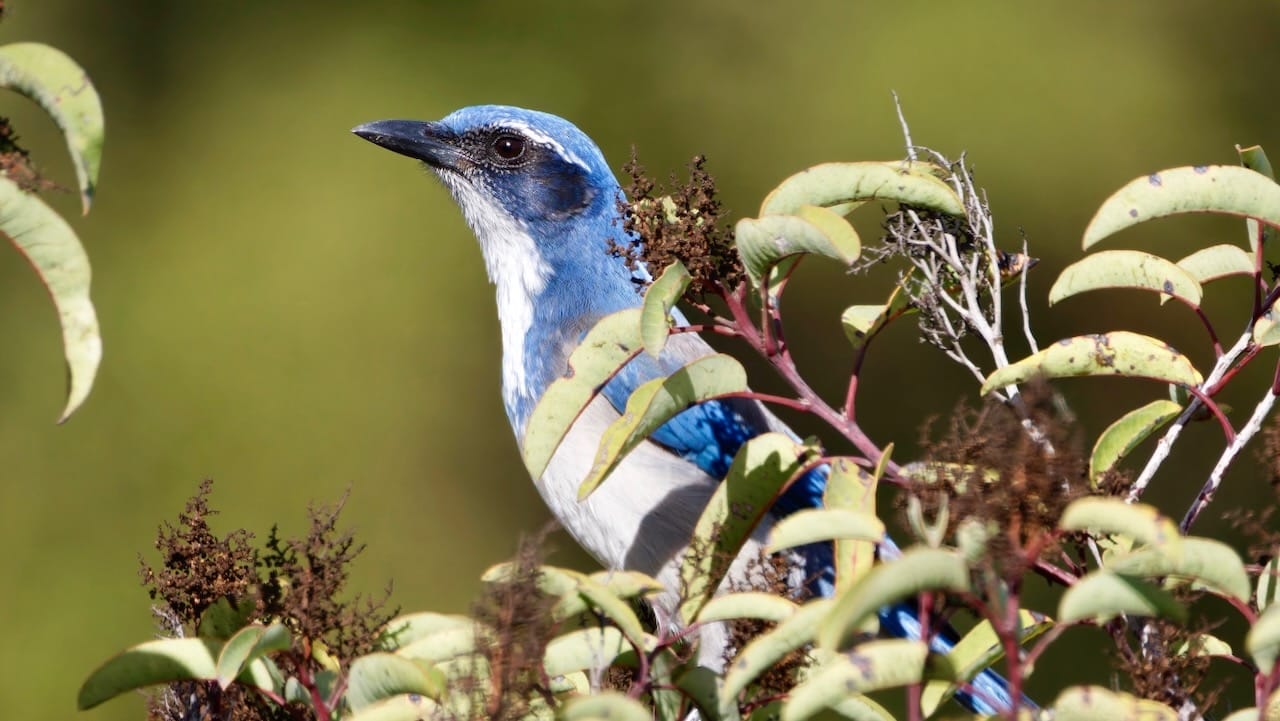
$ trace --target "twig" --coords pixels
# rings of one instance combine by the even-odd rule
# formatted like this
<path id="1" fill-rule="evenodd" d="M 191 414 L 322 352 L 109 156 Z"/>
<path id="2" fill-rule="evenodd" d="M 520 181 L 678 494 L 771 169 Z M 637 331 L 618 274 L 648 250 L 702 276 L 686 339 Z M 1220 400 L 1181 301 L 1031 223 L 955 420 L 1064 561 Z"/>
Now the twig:
<path id="1" fill-rule="evenodd" d="M 1227 470 L 1243 448 L 1261 429 L 1263 423 L 1270 413 L 1275 403 L 1277 395 L 1274 389 L 1269 389 L 1263 398 L 1257 405 L 1249 420 L 1220 456 L 1209 477 L 1181 522 L 1180 529 L 1185 534 L 1205 507 L 1209 504 L 1220 485 Z"/>

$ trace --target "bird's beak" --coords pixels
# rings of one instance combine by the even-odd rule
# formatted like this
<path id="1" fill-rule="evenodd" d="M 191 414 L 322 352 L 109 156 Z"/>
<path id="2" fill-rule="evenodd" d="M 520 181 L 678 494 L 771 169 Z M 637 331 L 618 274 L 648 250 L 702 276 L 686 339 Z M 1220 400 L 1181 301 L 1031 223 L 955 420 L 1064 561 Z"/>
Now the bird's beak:
<path id="1" fill-rule="evenodd" d="M 380 120 L 359 125 L 351 130 L 354 134 L 377 145 L 397 153 L 420 160 L 435 168 L 457 170 L 466 157 L 457 144 L 458 135 L 439 122 L 403 120 Z"/>

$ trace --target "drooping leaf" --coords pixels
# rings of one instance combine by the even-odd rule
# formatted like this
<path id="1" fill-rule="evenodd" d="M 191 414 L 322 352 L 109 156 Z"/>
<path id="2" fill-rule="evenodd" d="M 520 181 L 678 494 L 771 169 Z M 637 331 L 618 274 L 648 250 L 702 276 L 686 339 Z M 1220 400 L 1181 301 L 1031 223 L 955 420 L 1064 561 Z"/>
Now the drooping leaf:
<path id="1" fill-rule="evenodd" d="M 1126 414 L 1106 428 L 1099 436 L 1090 455 L 1089 474 L 1090 482 L 1096 486 L 1100 476 L 1110 470 L 1144 440 L 1181 412 L 1181 405 L 1169 400 L 1156 400 Z"/>
<path id="2" fill-rule="evenodd" d="M 17 91 L 39 104 L 53 119 L 65 136 L 80 186 L 83 211 L 88 212 L 97 185 L 104 135 L 104 119 L 100 98 L 84 70 L 71 58 L 56 48 L 39 43 L 23 42 L 0 46 L 0 86 Z"/>
<path id="3" fill-rule="evenodd" d="M 1243 166 L 1261 174 L 1274 181 L 1275 175 L 1271 164 L 1265 152 L 1261 146 L 1255 145 L 1247 148 L 1237 148 Z M 1276 229 L 1268 225 L 1260 225 L 1257 221 L 1250 218 L 1246 220 L 1246 228 L 1251 252 L 1256 253 L 1259 239 L 1259 227 L 1261 227 L 1261 239 L 1265 245 L 1270 246 L 1276 236 Z"/>
<path id="4" fill-rule="evenodd" d="M 895 161 L 879 161 L 826 163 L 811 167 L 787 178 L 764 199 L 760 212 L 760 216 L 793 214 L 805 205 L 825 207 L 841 206 L 874 200 L 890 201 L 959 216 L 964 214 L 963 203 L 953 189 L 938 177 L 948 171 L 930 163 Z"/>
<path id="5" fill-rule="evenodd" d="M 1263 674 L 1269 673 L 1274 666 L 1278 655 L 1280 655 L 1280 605 L 1272 604 L 1263 611 L 1247 634 L 1245 640 L 1245 649 Z"/>
<path id="6" fill-rule="evenodd" d="M 693 539 L 681 565 L 680 574 L 686 594 L 680 608 L 680 617 L 684 619 L 696 618 L 701 608 L 718 587 L 730 564 L 780 490 L 801 468 L 808 451 L 789 436 L 779 433 L 767 433 L 756 437 L 744 444 L 735 457 L 724 481 L 718 485 L 695 527 Z"/>
<path id="7" fill-rule="evenodd" d="M 645 643 L 645 633 L 641 622 L 633 609 L 627 602 L 610 592 L 604 585 L 584 576 L 580 581 L 574 595 L 584 600 L 604 617 L 613 622 L 630 642 L 637 647 L 643 647 Z M 554 608 L 552 614 L 561 617 L 567 617 L 562 611 L 558 613 Z"/>
<path id="8" fill-rule="evenodd" d="M 189 680 L 213 680 L 216 675 L 216 658 L 223 645 L 221 641 L 196 638 L 176 638 L 150 641 L 137 645 L 108 660 L 88 677 L 79 690 L 77 706 L 80 710 L 86 710 L 123 693 L 154 685 Z"/>
<path id="9" fill-rule="evenodd" d="M 584 500 L 597 488 L 631 450 L 643 442 L 656 430 L 678 414 L 698 403 L 728 394 L 747 390 L 746 372 L 737 360 L 725 354 L 713 354 L 693 361 L 665 378 L 657 378 L 643 384 L 632 392 L 621 415 L 603 432 L 593 465 L 578 489 L 579 501 Z"/>
<path id="10" fill-rule="evenodd" d="M 493 635 L 485 625 L 473 621 L 466 625 L 442 629 L 415 640 L 396 650 L 396 654 L 406 658 L 433 664 L 443 661 L 474 653 L 480 641 L 490 639 Z"/>
<path id="11" fill-rule="evenodd" d="M 676 686 L 695 705 L 703 721 L 741 721 L 738 705 L 734 702 L 720 703 L 717 691 L 719 676 L 712 670 L 702 666 L 688 665 L 675 679 Z"/>
<path id="12" fill-rule="evenodd" d="M 704 606 L 697 619 L 698 623 L 704 623 L 740 619 L 753 619 L 776 623 L 785 620 L 795 614 L 798 608 L 796 603 L 773 593 L 760 591 L 740 591 L 722 595 L 709 600 Z"/>
<path id="13" fill-rule="evenodd" d="M 667 267 L 646 291 L 641 311 L 641 334 L 645 351 L 655 359 L 661 355 L 669 336 L 671 311 L 682 296 L 691 281 L 691 276 L 684 264 L 678 260 Z"/>
<path id="14" fill-rule="evenodd" d="M 588 696 L 575 697 L 567 702 L 559 717 L 565 721 L 652 721 L 652 715 L 643 705 L 621 693 L 614 691 L 604 691 Z"/>
<path id="15" fill-rule="evenodd" d="M 1049 301 L 1051 305 L 1074 295 L 1093 290 L 1109 288 L 1130 288 L 1162 293 L 1181 299 L 1193 306 L 1199 306 L 1203 292 L 1198 281 L 1177 264 L 1149 253 L 1129 250 L 1100 251 L 1088 256 L 1065 268 L 1049 292 Z"/>
<path id="16" fill-rule="evenodd" d="M 446 687 L 443 674 L 431 667 L 394 654 L 375 652 L 357 658 L 351 664 L 348 676 L 348 686 L 345 697 L 353 710 L 358 711 L 376 702 L 402 694 L 418 694 L 437 699 Z"/>
<path id="17" fill-rule="evenodd" d="M 404 694 L 381 700 L 342 717 L 348 721 L 418 721 L 435 718 L 440 707 L 431 699 L 419 694 Z"/>
<path id="18" fill-rule="evenodd" d="M 390 621 L 379 645 L 382 650 L 395 650 L 421 638 L 443 630 L 461 627 L 471 627 L 472 620 L 465 616 L 456 614 L 445 614 L 430 612 L 417 612 L 398 616 Z"/>
<path id="19" fill-rule="evenodd" d="M 641 308 L 631 308 L 606 316 L 593 327 L 569 357 L 567 374 L 550 385 L 531 414 L 521 447 L 524 460 L 531 476 L 537 479 L 541 476 L 570 427 L 607 381 L 641 350 L 640 323 Z"/>
<path id="20" fill-rule="evenodd" d="M 998 388 L 1025 382 L 1037 375 L 1052 378 L 1087 376 L 1118 376 L 1148 378 L 1181 385 L 1198 386 L 1203 378 L 1187 357 L 1162 341 L 1127 331 L 1115 331 L 1109 333 L 1078 336 L 1058 341 L 1041 351 L 993 372 L 982 385 L 981 393 L 986 394 Z"/>
<path id="21" fill-rule="evenodd" d="M 1186 609 L 1167 591 L 1152 583 L 1133 576 L 1127 576 L 1102 569 L 1087 574 L 1065 592 L 1059 604 L 1058 618 L 1061 623 L 1071 623 L 1082 620 L 1092 620 L 1098 623 L 1103 623 L 1119 615 L 1128 614 L 1146 617 L 1161 617 L 1180 622 L 1186 618 Z"/>
<path id="22" fill-rule="evenodd" d="M 289 648 L 291 641 L 290 633 L 284 625 L 278 622 L 267 626 L 256 624 L 243 628 L 228 640 L 221 650 L 216 662 L 216 676 L 219 684 L 224 690 L 242 673 L 248 664 L 267 653 Z"/>
<path id="23" fill-rule="evenodd" d="M 735 240 L 743 265 L 754 285 L 758 285 L 771 270 L 793 256 L 805 254 L 819 255 L 833 259 L 847 266 L 857 260 L 861 251 L 861 242 L 855 230 L 842 216 L 828 209 L 814 206 L 804 206 L 791 215 L 769 215 L 758 218 L 743 218 L 738 221 L 735 231 Z"/>
<path id="24" fill-rule="evenodd" d="M 860 694 L 887 688 L 899 687 L 923 681 L 926 676 L 926 658 L 932 661 L 928 670 L 930 676 L 949 677 L 953 675 L 940 657 L 935 656 L 930 659 L 927 646 L 924 642 L 899 639 L 870 641 L 860 644 L 847 653 L 834 656 L 815 671 L 810 677 L 794 688 L 784 706 L 782 721 L 800 721 L 811 718 L 821 711 L 832 707 L 851 694 Z"/>
<path id="25" fill-rule="evenodd" d="M 1115 691 L 1099 686 L 1076 686 L 1064 690 L 1053 703 L 1053 717 L 1055 721 L 1178 721 L 1179 715 L 1175 710 L 1158 702 L 1136 697 L 1126 693 Z"/>
<path id="26" fill-rule="evenodd" d="M 833 603 L 832 599 L 819 599 L 800 606 L 790 617 L 780 621 L 777 626 L 752 638 L 727 667 L 720 695 L 719 705 L 724 706 L 731 705 L 739 694 L 762 673 L 788 654 L 812 641 L 820 623 L 830 610 Z"/>
<path id="27" fill-rule="evenodd" d="M 1113 234 L 1147 220 L 1183 213 L 1207 212 L 1250 217 L 1269 225 L 1280 225 L 1280 186 L 1266 176 L 1249 169 L 1235 166 L 1211 165 L 1168 169 L 1133 180 L 1104 201 L 1085 231 L 1083 245 L 1085 249 Z"/>
<path id="28" fill-rule="evenodd" d="M 946 655 L 947 661 L 956 671 L 956 682 L 969 682 L 980 672 L 989 667 L 1004 656 L 1004 647 L 989 621 L 984 620 L 964 635 Z M 957 684 L 944 680 L 934 680 L 927 683 L 922 691 L 921 698 L 922 709 L 926 717 L 930 716 L 953 695 L 957 688 Z M 1054 626 L 1053 621 L 1040 614 L 1023 609 L 1019 611 L 1019 641 L 1022 645 L 1039 636 Z"/>
<path id="29" fill-rule="evenodd" d="M 1170 556 L 1177 556 L 1184 540 L 1173 521 L 1153 506 L 1137 503 L 1131 504 L 1114 497 L 1086 496 L 1073 501 L 1064 511 L 1059 521 L 1059 527 L 1068 531 L 1087 531 L 1097 534 L 1118 534 L 1130 537 L 1142 543 L 1161 549 Z"/>
<path id="30" fill-rule="evenodd" d="M 0 176 L 0 230 L 30 262 L 50 294 L 59 315 L 69 382 L 67 402 L 58 422 L 64 422 L 84 401 L 90 392 L 102 354 L 102 344 L 95 310 L 90 297 L 91 272 L 88 258 L 76 235 L 65 220 L 36 196 L 25 192 L 6 177 Z"/>
<path id="31" fill-rule="evenodd" d="M 1271 558 L 1263 567 L 1257 578 L 1255 602 L 1259 610 L 1264 610 L 1280 599 L 1280 584 L 1276 583 L 1280 576 L 1280 558 Z"/>
<path id="32" fill-rule="evenodd" d="M 1112 559 L 1107 567 L 1116 573 L 1147 578 L 1166 577 L 1190 581 L 1217 594 L 1234 598 L 1247 603 L 1252 589 L 1244 564 L 1235 550 L 1226 544 L 1213 539 L 1197 537 L 1187 537 L 1182 539 L 1174 554 L 1157 547 L 1145 547 Z"/>
<path id="33" fill-rule="evenodd" d="M 891 443 L 886 449 L 875 472 L 868 473 L 859 467 L 852 458 L 838 457 L 830 459 L 830 469 L 822 506 L 827 509 L 854 512 L 875 516 L 876 489 L 892 450 Z M 849 538 L 835 540 L 834 546 L 835 586 L 838 593 L 850 587 L 864 577 L 871 569 L 875 562 L 876 543 Z"/>
<path id="34" fill-rule="evenodd" d="M 611 626 L 580 629 L 566 633 L 549 642 L 544 653 L 544 668 L 547 676 L 558 676 L 574 671 L 603 668 L 611 664 L 620 655 L 632 649 L 620 630 Z"/>
<path id="35" fill-rule="evenodd" d="M 816 642 L 824 649 L 835 650 L 845 647 L 851 638 L 857 635 L 865 622 L 875 615 L 878 609 L 926 590 L 965 591 L 969 589 L 969 570 L 962 557 L 953 551 L 933 548 L 915 547 L 904 551 L 899 559 L 876 566 L 857 584 L 835 598 L 835 605 L 820 627 Z"/>
<path id="36" fill-rule="evenodd" d="M 769 552 L 776 552 L 780 550 L 822 541 L 835 540 L 858 540 L 877 543 L 884 537 L 884 524 L 872 514 L 855 510 L 821 508 L 800 510 L 779 521 L 771 531 L 768 542 Z"/>
<path id="37" fill-rule="evenodd" d="M 1227 244 L 1219 244 L 1199 250 L 1179 260 L 1176 264 L 1201 284 L 1236 275 L 1252 275 L 1254 271 L 1254 262 L 1250 255 L 1238 246 Z"/>

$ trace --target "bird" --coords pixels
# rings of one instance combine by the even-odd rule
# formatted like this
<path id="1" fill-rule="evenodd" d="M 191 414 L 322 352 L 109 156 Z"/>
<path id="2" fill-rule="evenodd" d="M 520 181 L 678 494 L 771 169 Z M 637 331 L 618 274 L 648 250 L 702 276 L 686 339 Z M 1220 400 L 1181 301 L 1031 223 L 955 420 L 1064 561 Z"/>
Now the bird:
<path id="1" fill-rule="evenodd" d="M 599 319 L 643 303 L 637 288 L 652 279 L 649 269 L 608 252 L 611 244 L 637 240 L 624 228 L 624 192 L 597 144 L 573 123 L 553 114 L 506 105 L 466 106 L 436 121 L 392 119 L 363 123 L 351 131 L 360 138 L 423 163 L 446 187 L 478 242 L 490 282 L 495 286 L 502 345 L 501 385 L 504 407 L 517 443 L 522 442 L 532 411 L 549 385 L 566 372 L 568 355 Z M 714 350 L 696 333 L 673 334 L 659 358 L 640 354 L 610 380 L 576 420 L 535 486 L 562 527 L 605 568 L 634 570 L 653 575 L 668 589 L 651 602 L 658 624 L 675 629 L 688 619 L 677 618 L 678 565 L 700 515 L 743 443 L 767 431 L 795 434 L 757 400 L 742 398 L 708 400 L 679 413 L 627 456 L 593 494 L 580 502 L 577 490 L 590 469 L 602 431 L 620 415 L 631 392 L 646 381 L 666 376 Z M 729 570 L 729 579 L 748 577 L 773 523 L 792 512 L 821 505 L 828 469 L 819 466 L 797 481 L 777 500 Z M 789 586 L 815 596 L 830 596 L 835 587 L 831 544 L 812 544 L 789 555 Z M 1006 680 L 988 668 L 955 697 L 974 713 L 996 714 L 1013 706 Z M 880 611 L 882 633 L 920 639 L 921 625 L 914 604 L 902 603 Z M 728 634 L 717 624 L 701 630 L 698 662 L 714 669 L 723 668 Z M 946 652 L 958 640 L 954 631 L 946 628 L 931 639 L 935 651 Z M 897 555 L 897 547 L 886 537 L 881 557 Z M 688 324 L 677 308 L 672 315 L 676 324 Z"/>

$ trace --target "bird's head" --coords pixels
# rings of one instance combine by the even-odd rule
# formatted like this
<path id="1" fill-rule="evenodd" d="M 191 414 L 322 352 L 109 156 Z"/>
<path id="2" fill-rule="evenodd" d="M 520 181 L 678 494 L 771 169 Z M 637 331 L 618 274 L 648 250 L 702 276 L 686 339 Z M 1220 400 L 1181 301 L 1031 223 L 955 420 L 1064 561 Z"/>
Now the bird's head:
<path id="1" fill-rule="evenodd" d="M 562 371 L 561 356 L 600 316 L 639 303 L 631 270 L 609 253 L 610 241 L 629 239 L 622 222 L 622 191 L 596 144 L 572 123 L 551 114 L 508 106 L 487 105 L 463 108 L 438 121 L 384 120 L 359 125 L 352 132 L 372 143 L 424 162 L 449 189 L 480 244 L 491 281 L 495 283 L 504 344 L 504 384 L 513 421 L 524 416 L 522 408 Z"/>

